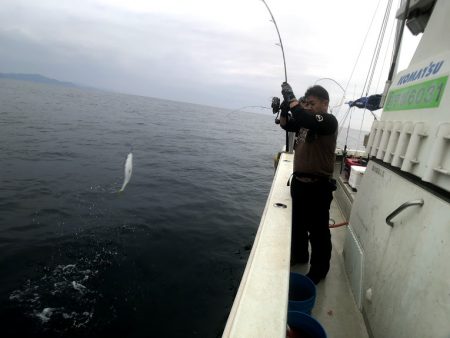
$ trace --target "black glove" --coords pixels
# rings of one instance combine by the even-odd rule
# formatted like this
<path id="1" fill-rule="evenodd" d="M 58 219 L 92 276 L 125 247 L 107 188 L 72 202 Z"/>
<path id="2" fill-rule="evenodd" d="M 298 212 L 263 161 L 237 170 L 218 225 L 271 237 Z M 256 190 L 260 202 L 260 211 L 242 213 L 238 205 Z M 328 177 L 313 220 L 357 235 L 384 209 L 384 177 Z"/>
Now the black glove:
<path id="1" fill-rule="evenodd" d="M 294 100 L 296 100 L 296 98 L 291 87 L 287 82 L 283 82 L 281 86 L 282 87 L 282 91 L 281 92 L 285 101 L 287 102 L 291 102 Z"/>
<path id="2" fill-rule="evenodd" d="M 283 101 L 280 106 L 281 114 L 280 112 L 280 117 L 288 117 L 289 109 L 290 111 L 289 102 L 285 101 Z"/>

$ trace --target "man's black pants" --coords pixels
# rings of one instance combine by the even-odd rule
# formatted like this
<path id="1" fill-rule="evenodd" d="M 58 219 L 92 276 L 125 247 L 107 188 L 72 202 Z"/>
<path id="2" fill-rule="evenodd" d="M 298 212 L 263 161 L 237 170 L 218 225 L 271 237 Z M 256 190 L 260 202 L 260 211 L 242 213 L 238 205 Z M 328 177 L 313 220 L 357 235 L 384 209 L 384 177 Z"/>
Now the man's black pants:
<path id="1" fill-rule="evenodd" d="M 333 185 L 326 179 L 308 183 L 302 182 L 293 177 L 291 182 L 292 210 L 292 230 L 291 253 L 291 264 L 307 262 L 309 257 L 308 248 L 308 238 L 311 244 L 310 272 L 316 276 L 321 278 L 325 277 L 329 269 L 332 247 L 329 226 L 329 211 L 332 198 Z"/>

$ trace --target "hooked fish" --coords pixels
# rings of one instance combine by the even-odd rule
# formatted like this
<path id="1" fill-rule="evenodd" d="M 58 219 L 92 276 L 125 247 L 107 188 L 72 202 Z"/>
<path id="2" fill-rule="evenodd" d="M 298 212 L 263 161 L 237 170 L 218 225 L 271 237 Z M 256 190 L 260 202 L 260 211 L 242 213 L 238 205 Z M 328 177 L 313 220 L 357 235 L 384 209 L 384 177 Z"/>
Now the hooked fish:
<path id="1" fill-rule="evenodd" d="M 124 173 L 124 181 L 122 186 L 119 192 L 123 192 L 126 186 L 129 182 L 131 178 L 132 173 L 133 161 L 133 156 L 131 152 L 127 155 L 127 157 L 125 162 Z"/>

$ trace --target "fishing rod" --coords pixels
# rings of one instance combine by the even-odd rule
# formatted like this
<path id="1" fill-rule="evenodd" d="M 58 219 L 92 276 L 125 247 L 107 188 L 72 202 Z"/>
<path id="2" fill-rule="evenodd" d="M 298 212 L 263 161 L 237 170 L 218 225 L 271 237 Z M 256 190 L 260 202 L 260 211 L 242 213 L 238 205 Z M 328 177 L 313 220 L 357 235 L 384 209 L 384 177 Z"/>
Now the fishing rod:
<path id="1" fill-rule="evenodd" d="M 268 5 L 265 0 L 260 0 L 263 2 L 267 9 L 271 17 L 273 23 L 276 29 L 279 40 L 279 45 L 281 49 L 282 53 L 283 61 L 284 68 L 285 82 L 287 82 L 287 70 L 284 49 L 280 33 L 275 19 Z M 281 109 L 280 100 L 278 97 L 273 97 L 272 100 L 271 106 L 273 113 L 273 114 L 277 114 L 275 119 L 275 123 L 278 124 L 280 123 L 279 114 Z M 289 151 L 289 133 L 286 131 L 285 135 L 286 151 Z"/>
<path id="2" fill-rule="evenodd" d="M 265 0 L 260 0 L 263 2 L 267 9 L 270 15 L 272 20 L 270 20 L 274 23 L 278 36 L 279 40 L 279 44 L 276 44 L 280 46 L 282 53 L 284 67 L 285 81 L 286 83 L 287 81 L 287 72 L 285 56 L 283 45 L 280 33 L 275 19 L 268 5 Z"/>
<path id="3" fill-rule="evenodd" d="M 263 2 L 267 9 L 271 17 L 271 21 L 274 23 L 277 33 L 279 39 L 279 43 L 275 44 L 280 46 L 282 52 L 283 62 L 284 68 L 285 82 L 287 82 L 287 72 L 285 56 L 284 49 L 280 33 L 275 19 L 268 5 L 265 0 L 260 0 Z M 278 117 L 278 115 L 280 111 L 280 106 L 281 100 L 277 97 L 273 97 L 272 100 L 271 106 L 273 113 L 273 114 L 277 114 L 275 121 L 276 125 L 280 123 Z M 238 111 L 245 108 L 252 107 L 259 107 L 257 106 L 247 106 L 234 110 L 228 114 L 228 115 L 236 111 Z M 259 106 L 260 108 L 269 109 L 271 109 L 263 106 Z"/>

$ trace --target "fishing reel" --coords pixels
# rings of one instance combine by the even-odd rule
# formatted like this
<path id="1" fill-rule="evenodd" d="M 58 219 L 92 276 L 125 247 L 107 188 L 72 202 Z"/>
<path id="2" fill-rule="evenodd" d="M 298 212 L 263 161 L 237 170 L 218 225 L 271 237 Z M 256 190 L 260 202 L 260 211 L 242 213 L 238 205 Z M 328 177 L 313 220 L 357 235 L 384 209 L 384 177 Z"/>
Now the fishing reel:
<path id="1" fill-rule="evenodd" d="M 277 114 L 276 118 L 275 119 L 275 124 L 280 124 L 279 113 L 281 109 L 281 103 L 280 98 L 276 97 L 273 97 L 272 100 L 271 106 L 273 114 Z"/>
<path id="2" fill-rule="evenodd" d="M 273 113 L 274 114 L 278 114 L 280 110 L 281 106 L 281 103 L 280 98 L 277 97 L 273 97 L 272 100 L 271 106 Z"/>
<path id="3" fill-rule="evenodd" d="M 287 114 L 289 111 L 289 103 L 286 101 L 281 102 L 280 98 L 276 97 L 273 97 L 272 100 L 271 106 L 273 113 L 273 114 L 277 114 L 275 121 L 276 124 L 280 124 L 279 114 L 280 112 L 284 112 Z"/>

